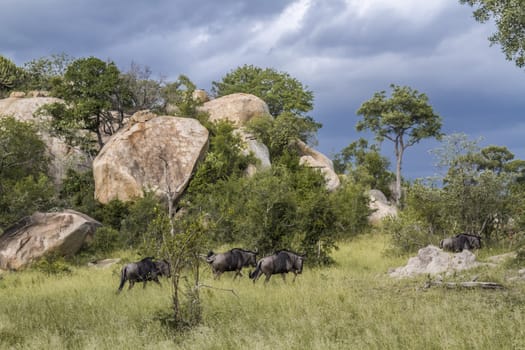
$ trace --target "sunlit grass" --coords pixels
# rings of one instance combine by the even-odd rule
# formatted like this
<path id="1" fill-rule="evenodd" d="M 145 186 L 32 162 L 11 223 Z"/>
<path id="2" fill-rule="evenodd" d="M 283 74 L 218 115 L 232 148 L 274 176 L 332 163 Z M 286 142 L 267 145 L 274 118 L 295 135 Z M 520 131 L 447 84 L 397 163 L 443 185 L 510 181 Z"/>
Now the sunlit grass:
<path id="1" fill-rule="evenodd" d="M 509 285 L 505 291 L 477 290 L 451 290 L 437 287 L 423 289 L 426 276 L 407 280 L 392 279 L 386 274 L 389 268 L 405 265 L 407 258 L 385 257 L 386 237 L 369 235 L 341 245 L 333 255 L 336 265 L 326 268 L 307 267 L 293 284 L 291 274 L 284 283 L 280 276 L 274 276 L 265 287 L 261 278 L 255 285 L 246 277 L 233 281 L 232 274 L 226 273 L 218 281 L 213 279 L 208 267 L 203 263 L 201 282 L 214 288 L 202 288 L 203 323 L 188 331 L 177 333 L 162 320 L 171 310 L 171 286 L 166 279 L 161 287 L 151 283 L 144 290 L 140 284 L 117 295 L 120 265 L 108 269 L 74 268 L 70 275 L 49 276 L 37 271 L 4 274 L 0 282 L 0 348 L 5 349 L 174 349 L 486 349 L 517 349 L 525 347 L 525 289 L 523 284 Z M 506 272 L 502 269 L 491 270 L 479 269 L 474 272 L 485 277 L 499 277 Z M 471 275 L 457 275 L 455 279 L 468 279 Z"/>

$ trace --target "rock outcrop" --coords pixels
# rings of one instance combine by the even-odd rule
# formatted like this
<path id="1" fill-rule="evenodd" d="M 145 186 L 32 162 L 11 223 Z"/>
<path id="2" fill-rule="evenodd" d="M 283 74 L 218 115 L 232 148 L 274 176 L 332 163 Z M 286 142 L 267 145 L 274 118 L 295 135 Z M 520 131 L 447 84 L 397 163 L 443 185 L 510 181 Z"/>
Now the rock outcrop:
<path id="1" fill-rule="evenodd" d="M 244 93 L 235 93 L 211 100 L 198 107 L 198 111 L 203 111 L 209 113 L 210 121 L 228 120 L 239 126 L 243 125 L 251 119 L 258 116 L 266 115 L 270 115 L 268 106 L 263 100 L 256 96 Z"/>
<path id="2" fill-rule="evenodd" d="M 302 141 L 296 141 L 300 154 L 300 164 L 313 168 L 319 169 L 323 175 L 326 181 L 326 188 L 330 191 L 337 189 L 340 185 L 340 180 L 338 176 L 334 171 L 333 162 L 327 157 L 323 154 L 311 148 Z"/>
<path id="3" fill-rule="evenodd" d="M 482 264 L 476 261 L 476 257 L 472 252 L 465 250 L 459 253 L 451 253 L 445 252 L 441 249 L 432 245 L 426 247 L 419 250 L 417 256 L 410 258 L 406 266 L 397 268 L 389 272 L 390 277 L 410 277 L 422 274 L 428 274 L 432 275 L 444 273 L 447 274 L 452 274 L 457 271 L 470 269 L 481 265 Z"/>
<path id="4" fill-rule="evenodd" d="M 6 230 L 0 238 L 0 269 L 18 269 L 29 264 L 35 260 L 50 252 L 57 252 L 63 255 L 73 255 L 78 251 L 86 239 L 93 236 L 96 230 L 101 224 L 97 221 L 84 214 L 71 210 L 53 213 L 44 213 L 38 212 L 30 216 L 24 218 L 14 225 Z"/>
<path id="5" fill-rule="evenodd" d="M 389 217 L 395 217 L 398 215 L 398 211 L 395 205 L 390 204 L 385 196 L 381 191 L 373 189 L 369 191 L 369 199 L 370 197 L 369 206 L 374 212 L 368 217 L 369 221 L 372 225 L 376 225 L 380 223 L 384 218 Z"/>
<path id="6" fill-rule="evenodd" d="M 34 116 L 34 113 L 43 105 L 57 102 L 62 103 L 61 99 L 49 97 L 36 97 L 22 98 L 20 97 L 12 97 L 0 100 L 0 118 L 6 116 L 11 116 L 20 121 L 33 123 L 40 129 L 39 133 L 47 148 L 47 152 L 51 159 L 49 171 L 50 175 L 56 184 L 59 184 L 65 176 L 68 169 L 71 168 L 78 170 L 87 169 L 91 168 L 91 162 L 86 154 L 77 149 L 72 148 L 59 138 L 51 136 L 44 128 L 40 128 L 39 125 L 49 120 L 49 117 L 43 116 Z M 35 92 L 31 95 L 44 95 L 44 92 Z"/>
<path id="7" fill-rule="evenodd" d="M 250 176 L 254 175 L 258 170 L 262 170 L 269 169 L 271 165 L 270 157 L 268 147 L 264 144 L 256 139 L 254 136 L 247 132 L 242 129 L 237 129 L 233 132 L 240 136 L 244 145 L 242 152 L 244 155 L 253 154 L 254 157 L 259 160 L 259 164 L 257 166 L 254 164 L 249 164 L 246 170 L 246 174 Z"/>
<path id="8" fill-rule="evenodd" d="M 197 89 L 193 91 L 192 95 L 192 99 L 196 101 L 200 101 L 200 102 L 204 103 L 209 101 L 209 97 L 206 91 L 205 90 Z"/>
<path id="9" fill-rule="evenodd" d="M 104 146 L 93 162 L 93 168 L 95 184 L 95 198 L 104 204 L 114 199 L 125 201 L 142 196 L 145 189 L 154 191 L 160 196 L 164 196 L 168 189 L 173 193 L 180 195 L 187 185 L 198 161 L 202 158 L 207 149 L 209 133 L 196 119 L 165 116 L 161 116 L 150 119 L 132 118 L 135 122 L 129 124 L 114 135 Z"/>

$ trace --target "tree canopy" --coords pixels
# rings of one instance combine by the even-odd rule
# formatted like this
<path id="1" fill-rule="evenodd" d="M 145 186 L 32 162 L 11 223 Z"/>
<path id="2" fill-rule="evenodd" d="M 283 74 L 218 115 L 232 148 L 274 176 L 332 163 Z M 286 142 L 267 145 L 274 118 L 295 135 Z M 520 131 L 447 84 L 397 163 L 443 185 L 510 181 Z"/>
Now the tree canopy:
<path id="1" fill-rule="evenodd" d="M 116 65 L 112 62 L 106 62 L 94 57 L 76 59 L 68 66 L 63 79 L 55 88 L 54 93 L 65 100 L 66 104 L 55 104 L 47 107 L 46 111 L 53 116 L 52 126 L 57 131 L 73 139 L 77 136 L 76 130 L 80 129 L 90 131 L 96 134 L 99 148 L 104 146 L 103 135 L 111 135 L 123 125 L 124 113 L 125 108 L 130 105 L 131 95 L 130 90 L 125 84 Z"/>
<path id="2" fill-rule="evenodd" d="M 523 0 L 459 0 L 461 4 L 466 4 L 475 8 L 473 14 L 475 19 L 482 23 L 492 20 L 496 23 L 497 31 L 489 37 L 490 44 L 500 44 L 507 60 L 514 61 L 518 67 L 525 67 L 525 4 Z"/>
<path id="3" fill-rule="evenodd" d="M 18 78 L 20 74 L 20 69 L 10 60 L 0 55 L 0 92 L 8 90 L 14 87 L 17 82 Z"/>
<path id="4" fill-rule="evenodd" d="M 277 116 L 284 112 L 291 112 L 295 114 L 302 115 L 313 109 L 313 92 L 296 79 L 292 77 L 287 73 L 277 71 L 271 68 L 264 69 L 251 65 L 244 65 L 232 71 L 223 77 L 221 81 L 212 83 L 212 92 L 217 96 L 222 96 L 234 93 L 250 93 L 262 99 L 268 104 L 269 110 L 272 116 Z"/>
<path id="5" fill-rule="evenodd" d="M 385 91 L 376 92 L 372 98 L 362 104 L 356 113 L 363 116 L 363 120 L 359 121 L 356 126 L 357 131 L 369 130 L 375 133 L 377 141 L 381 142 L 386 139 L 394 143 L 396 160 L 396 191 L 395 196 L 398 205 L 401 194 L 401 172 L 403 155 L 406 149 L 425 138 L 441 136 L 441 118 L 433 110 L 426 95 L 406 86 L 403 87 L 391 84 L 392 94 L 388 98 Z"/>
<path id="6" fill-rule="evenodd" d="M 48 159 L 46 155 L 46 148 L 44 143 L 37 134 L 35 127 L 28 123 L 18 121 L 11 117 L 0 116 L 0 231 L 22 217 L 33 213 L 33 211 L 46 208 L 54 194 L 54 188 L 47 175 Z"/>

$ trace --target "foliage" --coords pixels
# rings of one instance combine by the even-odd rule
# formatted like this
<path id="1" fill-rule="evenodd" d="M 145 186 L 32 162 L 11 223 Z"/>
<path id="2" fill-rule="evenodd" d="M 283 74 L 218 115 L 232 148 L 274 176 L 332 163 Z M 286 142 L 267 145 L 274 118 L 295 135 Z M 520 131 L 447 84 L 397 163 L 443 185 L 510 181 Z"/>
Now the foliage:
<path id="1" fill-rule="evenodd" d="M 62 206 L 70 208 L 86 214 L 92 217 L 95 217 L 100 205 L 94 198 L 95 185 L 92 171 L 79 172 L 73 169 L 67 169 L 66 176 L 63 180 L 59 195 L 62 202 Z"/>
<path id="2" fill-rule="evenodd" d="M 129 70 L 121 76 L 124 84 L 129 90 L 130 96 L 130 103 L 128 112 L 131 114 L 140 110 L 158 110 L 163 106 L 162 89 L 162 81 L 159 81 L 151 79 L 151 69 L 146 66 L 142 66 L 134 62 L 132 62 Z"/>
<path id="3" fill-rule="evenodd" d="M 367 140 L 361 138 L 343 149 L 340 153 L 336 154 L 334 158 L 334 168 L 337 173 L 341 174 L 345 174 L 350 177 L 355 181 L 370 189 L 377 189 L 384 193 L 387 198 L 391 196 L 390 186 L 395 176 L 388 170 L 390 163 L 388 159 L 380 154 L 379 146 L 375 145 L 369 146 Z"/>
<path id="4" fill-rule="evenodd" d="M 23 90 L 41 90 L 50 91 L 61 82 L 68 66 L 73 62 L 74 58 L 64 53 L 59 54 L 54 54 L 48 57 L 43 57 L 26 62 L 23 67 L 24 75 Z"/>
<path id="5" fill-rule="evenodd" d="M 128 214 L 122 219 L 120 232 L 127 245 L 133 247 L 138 247 L 142 244 L 144 244 L 145 237 L 148 230 L 148 225 L 156 219 L 160 212 L 164 209 L 159 200 L 153 192 L 146 191 L 143 198 L 138 198 L 129 204 L 127 208 Z"/>
<path id="6" fill-rule="evenodd" d="M 315 170 L 297 165 L 294 170 L 284 165 L 274 164 L 271 170 L 257 173 L 251 178 L 230 178 L 211 185 L 205 190 L 195 193 L 188 199 L 190 216 L 194 213 L 207 212 L 207 222 L 214 223 L 213 238 L 217 244 L 232 243 L 240 244 L 251 249 L 257 248 L 261 253 L 270 253 L 277 249 L 286 248 L 309 253 L 309 263 L 326 263 L 330 261 L 329 256 L 338 238 L 347 238 L 364 231 L 367 226 L 367 200 L 362 191 L 360 187 L 352 185 L 345 186 L 339 191 L 329 194 L 325 188 L 325 181 L 321 173 Z"/>
<path id="7" fill-rule="evenodd" d="M 72 271 L 70 267 L 67 263 L 64 257 L 60 254 L 56 252 L 54 253 L 52 252 L 47 254 L 43 257 L 38 260 L 33 266 L 36 269 L 44 273 L 49 276 L 52 275 L 61 275 L 65 274 L 68 275 L 72 273 Z"/>
<path id="8" fill-rule="evenodd" d="M 488 38 L 491 44 L 500 44 L 507 60 L 515 62 L 518 67 L 525 67 L 525 7 L 522 0 L 459 0 L 460 3 L 469 5 L 475 8 L 473 13 L 475 20 L 483 23 L 489 21 L 494 21 L 498 30 Z"/>
<path id="9" fill-rule="evenodd" d="M 10 60 L 4 56 L 0 55 L 0 94 L 3 94 L 3 92 L 10 90 L 15 87 L 18 82 L 21 72 L 19 68 Z"/>
<path id="10" fill-rule="evenodd" d="M 255 157 L 243 155 L 242 150 L 242 141 L 239 135 L 234 133 L 235 128 L 232 124 L 226 121 L 218 121 L 214 123 L 205 123 L 210 133 L 210 145 L 203 162 L 200 163 L 189 187 L 188 192 L 206 192 L 206 187 L 216 183 L 221 180 L 225 180 L 231 177 L 237 178 L 243 175 L 249 163 L 255 163 Z"/>
<path id="11" fill-rule="evenodd" d="M 275 117 L 273 124 L 269 119 L 257 121 L 251 128 L 259 139 L 269 147 L 271 156 L 283 152 L 283 147 L 298 138 L 307 143 L 315 140 L 315 134 L 321 125 L 305 114 L 313 109 L 313 93 L 296 79 L 285 73 L 269 68 L 264 69 L 251 65 L 245 65 L 230 72 L 219 82 L 213 82 L 212 92 L 217 96 L 223 96 L 234 93 L 248 93 L 257 96 L 267 103 L 271 115 Z"/>
<path id="12" fill-rule="evenodd" d="M 180 75 L 175 82 L 166 84 L 162 88 L 161 93 L 164 103 L 162 110 L 166 112 L 169 112 L 170 107 L 175 106 L 177 116 L 198 118 L 202 117 L 197 110 L 197 107 L 202 104 L 202 101 L 193 98 L 193 94 L 196 88 L 195 84 L 185 75 Z"/>
<path id="13" fill-rule="evenodd" d="M 491 146 L 481 149 L 463 137 L 446 138 L 446 144 L 433 153 L 440 155 L 440 164 L 450 166 L 441 184 L 426 184 L 418 181 L 408 188 L 405 204 L 405 214 L 428 227 L 429 239 L 434 240 L 463 232 L 482 235 L 486 244 L 494 244 L 500 241 L 507 241 L 509 237 L 518 237 L 523 227 L 523 215 L 525 204 L 523 199 L 524 187 L 520 181 L 521 175 L 512 165 L 519 161 L 504 147 Z M 407 246 L 404 241 L 400 240 L 393 242 L 404 250 Z"/>
<path id="14" fill-rule="evenodd" d="M 122 247 L 122 237 L 119 231 L 111 227 L 104 226 L 97 229 L 92 240 L 88 242 L 82 250 L 82 255 L 86 256 L 87 255 L 91 256 L 93 260 L 94 259 L 105 258 L 109 254 Z"/>
<path id="15" fill-rule="evenodd" d="M 372 98 L 362 104 L 356 113 L 363 116 L 363 120 L 359 121 L 356 126 L 357 131 L 369 130 L 375 133 L 377 141 L 381 142 L 386 139 L 394 143 L 396 162 L 396 189 L 395 198 L 398 205 L 401 197 L 401 176 L 402 160 L 405 150 L 425 138 L 434 137 L 441 138 L 441 118 L 435 114 L 432 108 L 428 103 L 428 97 L 424 94 L 410 88 L 406 86 L 402 87 L 391 84 L 392 93 L 390 98 L 386 97 L 386 91 L 376 92 Z"/>
<path id="16" fill-rule="evenodd" d="M 38 175 L 31 175 L 25 176 L 17 180 L 0 180 L 3 187 L 8 188 L 0 198 L 0 228 L 9 226 L 23 217 L 33 214 L 36 211 L 45 211 L 53 208 L 56 202 L 54 185 L 50 179 L 43 173 Z"/>
<path id="17" fill-rule="evenodd" d="M 94 57 L 76 59 L 68 67 L 60 84 L 55 88 L 54 93 L 65 100 L 66 105 L 54 104 L 42 110 L 53 117 L 51 126 L 59 135 L 65 134 L 67 140 L 71 140 L 71 133 L 78 133 L 78 129 L 96 133 L 99 149 L 104 145 L 103 135 L 111 135 L 123 126 L 125 109 L 130 103 L 130 92 L 121 77 L 120 72 L 113 62 L 104 62 Z M 79 138 L 87 139 L 80 143 L 89 143 L 90 134 L 79 134 Z"/>
<path id="18" fill-rule="evenodd" d="M 54 202 L 54 187 L 46 174 L 48 161 L 45 151 L 45 145 L 38 135 L 35 127 L 28 123 L 18 121 L 11 117 L 1 117 L 0 122 L 0 227 L 4 227 L 37 210 L 43 210 L 52 207 Z"/>
<path id="19" fill-rule="evenodd" d="M 391 245 L 390 252 L 392 253 L 403 254 L 417 252 L 417 250 L 430 244 L 436 245 L 439 240 L 438 236 L 432 235 L 432 229 L 428 223 L 419 219 L 417 214 L 410 210 L 405 210 L 400 213 L 398 217 L 388 217 L 384 219 L 381 228 L 381 232 L 391 235 Z"/>
<path id="20" fill-rule="evenodd" d="M 271 68 L 264 69 L 251 65 L 245 65 L 235 69 L 222 78 L 221 82 L 212 82 L 212 92 L 218 97 L 236 93 L 249 93 L 259 97 L 267 103 L 271 116 L 277 116 L 285 112 L 289 112 L 293 114 L 301 115 L 313 109 L 313 92 L 296 79 L 292 77 L 287 73 L 277 71 Z"/>

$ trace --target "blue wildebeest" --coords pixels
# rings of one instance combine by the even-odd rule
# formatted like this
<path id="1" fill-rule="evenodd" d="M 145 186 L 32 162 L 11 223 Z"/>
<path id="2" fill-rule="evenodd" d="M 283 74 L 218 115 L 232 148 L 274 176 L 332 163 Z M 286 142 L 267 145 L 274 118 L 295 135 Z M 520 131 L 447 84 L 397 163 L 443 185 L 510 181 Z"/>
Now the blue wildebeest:
<path id="1" fill-rule="evenodd" d="M 262 258 L 257 264 L 256 270 L 250 273 L 250 278 L 253 279 L 254 284 L 262 274 L 266 274 L 265 284 L 268 282 L 273 274 L 280 274 L 285 282 L 285 274 L 289 272 L 294 272 L 294 277 L 293 281 L 295 281 L 297 275 L 302 273 L 303 265 L 303 261 L 305 260 L 305 256 L 293 252 L 288 250 L 281 250 L 274 253 L 273 255 Z"/>
<path id="2" fill-rule="evenodd" d="M 440 247 L 444 250 L 455 252 L 460 252 L 464 250 L 481 249 L 481 237 L 475 235 L 462 233 L 455 236 L 443 239 L 440 243 Z"/>
<path id="3" fill-rule="evenodd" d="M 164 259 L 159 261 L 154 261 L 154 257 L 146 257 L 140 261 L 127 264 L 122 268 L 120 284 L 118 290 L 119 293 L 127 280 L 129 283 L 129 290 L 133 287 L 135 282 L 144 282 L 143 287 L 145 288 L 147 281 L 153 281 L 160 285 L 159 276 L 171 277 L 170 265 L 168 261 Z"/>
<path id="4" fill-rule="evenodd" d="M 215 254 L 212 250 L 208 253 L 206 261 L 210 264 L 215 279 L 220 278 L 221 273 L 228 271 L 236 271 L 234 279 L 238 276 L 242 276 L 241 271 L 243 267 L 250 265 L 254 267 L 256 266 L 256 258 L 257 252 L 242 249 L 238 248 L 234 248 L 224 253 Z"/>

